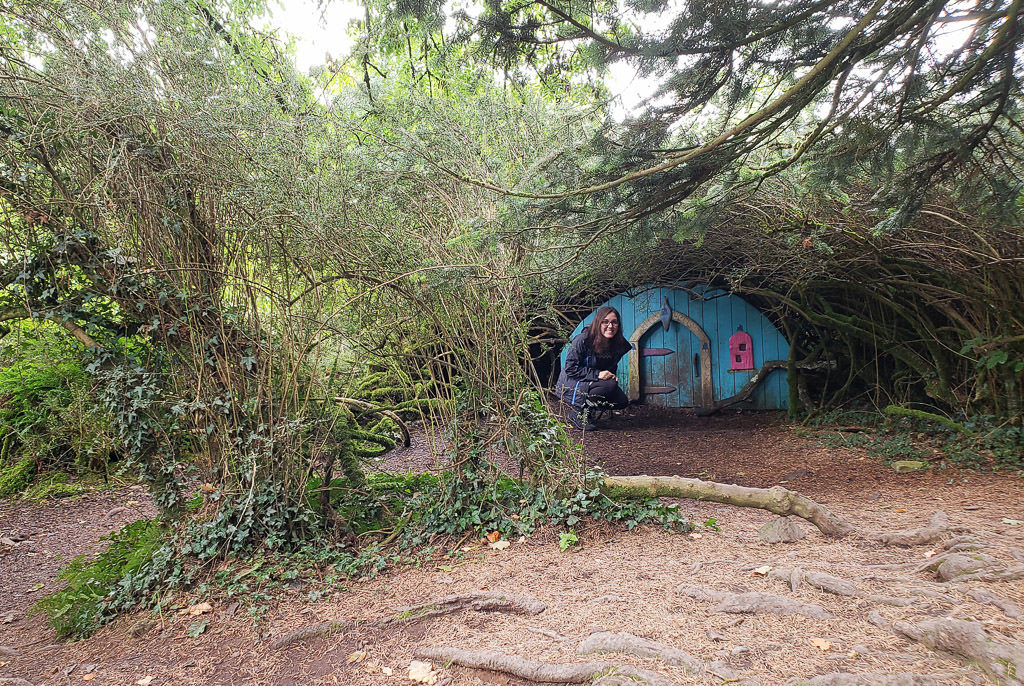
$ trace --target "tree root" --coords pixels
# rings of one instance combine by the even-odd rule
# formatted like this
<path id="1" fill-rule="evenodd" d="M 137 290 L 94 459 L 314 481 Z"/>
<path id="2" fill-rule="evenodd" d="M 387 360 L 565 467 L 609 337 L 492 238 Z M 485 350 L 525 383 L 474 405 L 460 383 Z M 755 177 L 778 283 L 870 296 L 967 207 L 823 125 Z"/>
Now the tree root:
<path id="1" fill-rule="evenodd" d="M 1017 565 L 1013 567 L 1007 567 L 996 569 L 983 569 L 973 573 L 964 573 L 951 580 L 958 582 L 976 581 L 985 582 L 994 582 L 1011 581 L 1024 579 L 1024 565 Z"/>
<path id="2" fill-rule="evenodd" d="M 782 516 L 796 515 L 812 523 L 828 537 L 842 538 L 855 532 L 855 528 L 826 507 L 797 492 L 776 486 L 767 489 L 746 487 L 674 476 L 608 476 L 604 478 L 603 489 L 614 494 L 644 495 L 658 497 L 671 497 L 703 500 L 743 507 L 752 507 L 766 510 Z"/>
<path id="3" fill-rule="evenodd" d="M 948 618 L 927 620 L 916 624 L 905 622 L 893 622 L 893 631 L 932 649 L 947 652 L 962 657 L 975 664 L 992 677 L 1011 686 L 1021 686 L 1024 675 L 1024 644 L 1016 641 L 997 641 L 987 635 L 980 623 Z"/>
<path id="4" fill-rule="evenodd" d="M 291 632 L 274 641 L 270 646 L 272 650 L 278 650 L 299 642 L 303 642 L 314 638 L 325 637 L 338 633 L 343 633 L 360 625 L 347 620 L 332 620 L 302 627 Z"/>
<path id="5" fill-rule="evenodd" d="M 837 595 L 849 597 L 862 595 L 861 590 L 849 581 L 820 572 L 810 571 L 805 571 L 800 568 L 789 569 L 785 568 L 773 569 L 769 574 L 770 577 L 788 583 L 794 592 L 804 583 L 823 591 Z"/>
<path id="6" fill-rule="evenodd" d="M 847 673 L 831 673 L 809 678 L 795 678 L 787 681 L 785 686 L 934 686 L 939 683 L 935 677 L 926 675 L 912 674 L 902 674 L 894 675 L 890 674 L 868 673 L 855 674 Z"/>
<path id="7" fill-rule="evenodd" d="M 972 589 L 967 591 L 967 595 L 977 602 L 992 605 L 1003 611 L 1004 614 L 1011 619 L 1018 620 L 1024 618 L 1021 608 L 1008 599 L 1004 598 L 984 589 Z"/>
<path id="8" fill-rule="evenodd" d="M 945 582 L 966 582 L 973 581 L 990 582 L 1011 581 L 1024 578 L 1024 565 L 1005 566 L 1001 560 L 976 550 L 969 555 L 958 552 L 948 551 L 932 557 L 925 561 L 883 565 L 876 566 L 877 569 L 882 569 L 915 573 L 926 571 L 932 572 Z"/>
<path id="9" fill-rule="evenodd" d="M 271 649 L 278 650 L 312 638 L 329 636 L 359 627 L 380 629 L 464 610 L 471 610 L 479 612 L 506 612 L 516 614 L 536 615 L 547 609 L 544 603 L 527 597 L 510 594 L 486 593 L 472 593 L 468 594 L 449 596 L 427 603 L 402 608 L 394 615 L 372 622 L 358 623 L 347 620 L 333 620 L 298 628 L 271 643 Z"/>
<path id="10" fill-rule="evenodd" d="M 400 608 L 396 615 L 379 621 L 378 626 L 384 627 L 451 613 L 462 610 L 471 610 L 479 612 L 505 612 L 515 614 L 536 615 L 546 611 L 546 604 L 531 598 L 512 594 L 478 593 L 448 596 L 431 602 Z"/>
<path id="11" fill-rule="evenodd" d="M 427 647 L 414 648 L 414 654 L 417 658 L 428 659 L 475 669 L 482 669 L 500 672 L 533 682 L 578 684 L 589 683 L 603 676 L 622 676 L 632 679 L 637 685 L 646 684 L 650 686 L 672 686 L 672 682 L 658 673 L 625 665 L 609 663 L 579 663 L 555 664 L 536 661 L 492 651 L 469 651 L 448 647 Z"/>
<path id="12" fill-rule="evenodd" d="M 968 555 L 960 553 L 949 553 L 936 565 L 928 568 L 934 570 L 938 577 L 944 581 L 959 581 L 970 577 L 977 573 L 999 567 L 1000 563 L 997 559 L 985 554 L 979 553 Z"/>
<path id="13" fill-rule="evenodd" d="M 687 584 L 682 584 L 675 588 L 676 592 L 695 599 L 719 603 L 713 609 L 713 611 L 737 614 L 762 614 L 801 615 L 816 619 L 829 619 L 834 617 L 819 605 L 801 602 L 780 596 L 757 592 L 739 594 L 717 591 Z"/>
<path id="14" fill-rule="evenodd" d="M 919 602 L 919 599 L 909 598 L 905 598 L 873 594 L 866 597 L 865 600 L 870 603 L 888 605 L 896 607 L 909 607 Z"/>
<path id="15" fill-rule="evenodd" d="M 891 533 L 877 533 L 870 536 L 873 540 L 886 545 L 909 547 L 928 544 L 938 540 L 950 531 L 948 516 L 941 510 L 937 510 L 931 517 L 928 525 L 913 530 Z"/>
<path id="16" fill-rule="evenodd" d="M 696 674 L 702 674 L 705 670 L 705 666 L 701 660 L 683 651 L 664 644 L 627 633 L 619 632 L 597 632 L 582 640 L 577 648 L 577 653 L 582 654 L 590 653 L 621 652 L 632 654 L 639 657 L 651 657 L 656 658 L 669 665 L 683 667 Z"/>

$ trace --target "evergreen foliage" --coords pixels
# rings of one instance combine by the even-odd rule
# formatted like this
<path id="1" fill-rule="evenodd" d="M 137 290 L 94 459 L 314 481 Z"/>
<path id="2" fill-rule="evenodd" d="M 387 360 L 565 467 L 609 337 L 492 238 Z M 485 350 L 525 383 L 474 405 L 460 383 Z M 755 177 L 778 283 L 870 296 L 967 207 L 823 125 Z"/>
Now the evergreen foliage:
<path id="1" fill-rule="evenodd" d="M 70 598 L 53 600 L 52 612 L 68 633 L 81 633 L 176 573 L 175 554 L 199 561 L 302 549 L 313 537 L 415 544 L 471 529 L 523 533 L 544 519 L 572 526 L 592 513 L 629 524 L 654 520 L 683 524 L 655 503 L 616 503 L 598 494 L 576 446 L 547 407 L 536 360 L 555 353 L 581 315 L 613 292 L 643 283 L 720 286 L 749 297 L 784 327 L 797 360 L 823 363 L 820 376 L 794 376 L 794 396 L 811 415 L 854 401 L 1019 426 L 1024 378 L 1019 93 L 1021 0 L 965 8 L 952 3 L 794 0 L 775 4 L 492 2 L 449 23 L 439 2 L 369 3 L 354 59 L 298 75 L 273 39 L 250 28 L 262 4 L 206 0 L 15 0 L 0 11 L 0 339 L 11 340 L 11 321 L 62 329 L 74 346 L 51 368 L 24 356 L 0 377 L 5 455 L 14 455 L 0 481 L 22 488 L 37 463 L 19 451 L 29 435 L 52 437 L 74 390 L 96 431 L 72 444 L 74 456 L 117 452 L 151 487 L 165 519 L 119 533 L 99 568 L 79 563 L 68 574 Z M 443 476 L 387 485 L 365 463 L 395 445 L 395 427 L 383 409 L 426 422 Z M 620 60 L 661 81 L 659 95 L 621 124 L 611 118 L 601 72 Z M 1012 453 L 1019 436 L 1007 428 L 992 445 Z M 499 454 L 518 464 L 517 476 L 491 469 Z M 116 583 L 126 584 L 122 605 L 107 601 Z"/>

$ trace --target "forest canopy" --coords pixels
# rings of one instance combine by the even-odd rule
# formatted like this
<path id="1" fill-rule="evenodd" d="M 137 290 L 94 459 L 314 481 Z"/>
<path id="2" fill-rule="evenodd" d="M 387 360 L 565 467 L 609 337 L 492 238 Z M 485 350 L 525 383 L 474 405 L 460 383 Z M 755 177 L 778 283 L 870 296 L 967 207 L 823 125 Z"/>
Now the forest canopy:
<path id="1" fill-rule="evenodd" d="M 93 468 L 108 459 L 139 470 L 177 534 L 177 547 L 207 560 L 266 545 L 285 549 L 313 536 L 376 532 L 358 513 L 387 513 L 398 536 L 414 515 L 362 500 L 375 492 L 366 464 L 396 445 L 408 420 L 436 428 L 443 449 L 433 496 L 416 501 L 424 527 L 408 539 L 419 542 L 484 524 L 466 503 L 490 502 L 502 478 L 489 464 L 498 453 L 514 461 L 535 502 L 592 502 L 593 480 L 546 398 L 549 370 L 569 331 L 597 303 L 625 288 L 704 283 L 744 296 L 777 322 L 792 344 L 790 409 L 795 418 L 843 407 L 888 407 L 997 426 L 1020 426 L 1024 364 L 1024 244 L 1021 233 L 1021 2 L 685 2 L 566 3 L 549 0 L 482 3 L 447 15 L 441 3 L 367 3 L 353 54 L 301 75 L 279 38 L 254 29 L 262 4 L 208 0 L 18 0 L 0 8 L 0 353 L 18 374 L 0 379 L 16 402 L 5 406 L 0 457 L 22 476 L 43 465 L 35 453 Z M 619 122 L 602 79 L 618 61 L 661 83 L 643 107 Z M 79 400 L 75 416 L 33 414 L 34 398 L 60 387 Z M 496 506 L 493 527 L 523 528 Z M 52 440 L 69 426 L 90 427 L 67 441 Z M 799 376 L 800 364 L 825 372 Z"/>

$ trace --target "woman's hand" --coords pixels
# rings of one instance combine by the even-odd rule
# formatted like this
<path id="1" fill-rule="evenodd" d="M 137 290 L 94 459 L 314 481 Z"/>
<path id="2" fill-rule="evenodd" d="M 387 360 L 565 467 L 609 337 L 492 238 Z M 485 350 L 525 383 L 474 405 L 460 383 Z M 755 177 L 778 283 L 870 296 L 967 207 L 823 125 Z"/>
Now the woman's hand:
<path id="1" fill-rule="evenodd" d="M 605 370 L 600 371 L 598 376 L 599 380 L 616 379 L 617 377 L 612 372 Z"/>

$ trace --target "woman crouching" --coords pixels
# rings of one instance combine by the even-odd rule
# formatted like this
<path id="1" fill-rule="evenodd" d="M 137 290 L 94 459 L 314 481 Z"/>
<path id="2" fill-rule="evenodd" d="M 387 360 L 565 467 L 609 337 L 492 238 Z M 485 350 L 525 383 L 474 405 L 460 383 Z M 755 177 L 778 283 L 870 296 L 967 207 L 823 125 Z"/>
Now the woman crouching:
<path id="1" fill-rule="evenodd" d="M 571 407 L 566 419 L 577 429 L 588 431 L 596 428 L 590 419 L 595 410 L 612 409 L 622 409 L 628 405 L 628 398 L 619 386 L 615 372 L 618 362 L 632 347 L 621 332 L 621 318 L 617 310 L 609 305 L 598 310 L 591 324 L 572 340 L 556 386 L 556 394 Z"/>

